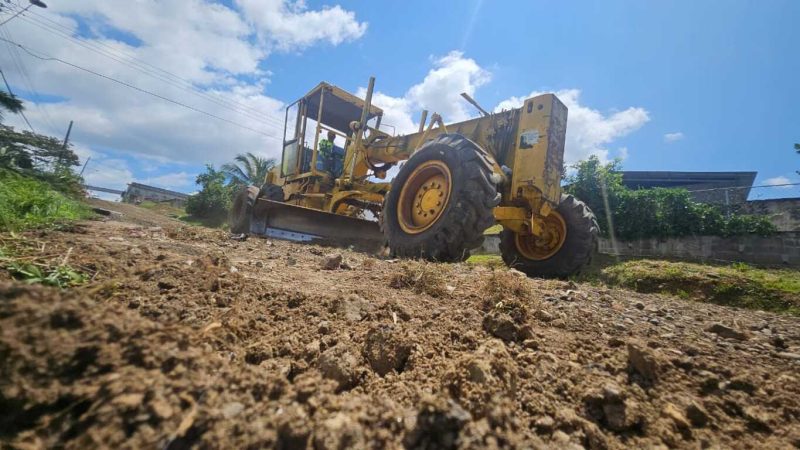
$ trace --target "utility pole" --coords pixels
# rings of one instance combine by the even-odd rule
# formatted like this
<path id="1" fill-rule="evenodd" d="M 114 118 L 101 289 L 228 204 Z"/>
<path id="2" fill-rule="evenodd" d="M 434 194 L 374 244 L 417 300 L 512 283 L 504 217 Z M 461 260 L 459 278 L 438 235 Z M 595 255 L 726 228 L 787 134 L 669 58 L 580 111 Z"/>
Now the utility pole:
<path id="1" fill-rule="evenodd" d="M 83 177 L 82 176 L 88 163 L 91 159 L 91 155 L 90 157 L 88 157 L 83 166 L 79 174 L 79 177 Z"/>
<path id="2" fill-rule="evenodd" d="M 66 153 L 68 144 L 69 143 L 69 139 L 73 125 L 73 121 L 71 120 L 69 124 L 67 132 L 62 145 L 62 152 L 59 156 L 58 162 L 58 166 L 59 166 L 63 163 L 63 159 Z"/>

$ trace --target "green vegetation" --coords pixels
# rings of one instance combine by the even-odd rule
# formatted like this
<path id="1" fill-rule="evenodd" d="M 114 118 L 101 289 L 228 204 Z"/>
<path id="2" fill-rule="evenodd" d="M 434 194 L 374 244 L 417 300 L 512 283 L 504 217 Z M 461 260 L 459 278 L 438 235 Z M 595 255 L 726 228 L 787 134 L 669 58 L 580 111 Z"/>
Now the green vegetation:
<path id="1" fill-rule="evenodd" d="M 59 264 L 43 262 L 43 258 L 28 256 L 18 256 L 10 247 L 0 246 L 0 266 L 6 269 L 14 278 L 30 284 L 42 284 L 62 288 L 72 287 L 86 283 L 90 278 L 84 273 L 66 264 L 66 258 Z"/>
<path id="2" fill-rule="evenodd" d="M 500 255 L 488 254 L 474 254 L 469 257 L 466 262 L 469 264 L 479 265 L 483 265 L 491 267 L 501 267 L 505 265 Z"/>
<path id="3" fill-rule="evenodd" d="M 618 286 L 645 293 L 669 293 L 685 299 L 708 302 L 739 307 L 800 315 L 800 271 L 784 269 L 761 269 L 738 263 L 728 266 L 721 266 L 691 263 L 650 260 L 632 260 L 609 265 L 592 274 L 581 277 L 586 280 L 599 280 L 610 286 Z"/>
<path id="4" fill-rule="evenodd" d="M 777 230 L 766 216 L 743 215 L 730 212 L 726 214 L 717 206 L 694 202 L 688 190 L 662 188 L 631 190 L 622 184 L 621 166 L 619 160 L 604 165 L 593 155 L 588 160 L 579 162 L 574 167 L 577 171 L 567 178 L 566 192 L 575 196 L 588 204 L 597 217 L 603 234 L 608 237 L 611 225 L 615 237 L 622 239 L 633 239 L 653 237 L 671 237 L 693 235 L 729 236 L 754 233 L 767 236 Z"/>
<path id="5" fill-rule="evenodd" d="M 90 209 L 81 202 L 55 190 L 50 184 L 44 181 L 24 176 L 6 169 L 0 168 L 0 231 L 14 231 L 62 224 L 68 221 L 86 218 L 91 215 Z"/>
<path id="6" fill-rule="evenodd" d="M 248 153 L 237 155 L 232 163 L 225 163 L 218 171 L 211 165 L 206 165 L 206 172 L 197 176 L 196 183 L 202 187 L 200 192 L 190 197 L 187 203 L 186 212 L 189 215 L 179 218 L 189 223 L 198 224 L 211 227 L 220 227 L 225 225 L 235 195 L 243 188 L 249 185 L 259 186 L 263 184 L 269 171 L 275 166 L 275 160 L 270 158 L 264 158 Z"/>
<path id="7" fill-rule="evenodd" d="M 230 178 L 230 182 L 240 187 L 251 185 L 259 186 L 264 183 L 268 172 L 277 164 L 273 158 L 262 158 L 249 152 L 244 154 L 239 154 L 234 158 L 234 162 L 223 164 L 220 170 Z"/>
<path id="8" fill-rule="evenodd" d="M 186 210 L 189 216 L 187 221 L 192 222 L 196 221 L 208 226 L 216 227 L 222 225 L 226 220 L 232 203 L 232 199 L 235 191 L 235 185 L 231 183 L 225 184 L 226 176 L 224 172 L 216 170 L 210 165 L 206 165 L 206 172 L 197 176 L 196 183 L 202 187 L 201 191 L 188 199 Z"/>

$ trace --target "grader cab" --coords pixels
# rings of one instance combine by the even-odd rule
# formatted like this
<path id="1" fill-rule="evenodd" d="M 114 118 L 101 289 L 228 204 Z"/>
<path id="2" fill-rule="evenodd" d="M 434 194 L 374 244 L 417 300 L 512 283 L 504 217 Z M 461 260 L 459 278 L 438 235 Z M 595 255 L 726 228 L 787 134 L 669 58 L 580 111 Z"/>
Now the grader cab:
<path id="1" fill-rule="evenodd" d="M 483 241 L 483 232 L 495 223 L 502 224 L 501 249 L 504 262 L 532 276 L 566 277 L 588 264 L 596 248 L 598 228 L 594 215 L 584 203 L 560 191 L 568 109 L 551 93 L 527 99 L 520 108 L 494 113 L 485 112 L 469 95 L 461 94 L 482 113 L 476 118 L 448 125 L 435 112 L 427 121 L 427 111 L 423 111 L 417 133 L 394 136 L 382 129 L 382 110 L 370 104 L 375 81 L 371 78 L 364 100 L 324 81 L 286 109 L 282 163 L 270 172 L 262 187 L 250 186 L 236 197 L 232 214 L 232 230 L 287 239 L 354 246 L 370 252 L 386 245 L 393 256 L 445 261 L 462 261 Z"/>

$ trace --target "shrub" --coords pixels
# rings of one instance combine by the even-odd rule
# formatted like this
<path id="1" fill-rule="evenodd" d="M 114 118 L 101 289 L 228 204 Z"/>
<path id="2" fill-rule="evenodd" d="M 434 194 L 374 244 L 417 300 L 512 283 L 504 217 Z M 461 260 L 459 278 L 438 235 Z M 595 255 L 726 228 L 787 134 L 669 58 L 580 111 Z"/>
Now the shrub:
<path id="1" fill-rule="evenodd" d="M 57 191 L 47 182 L 24 176 L 6 169 L 0 169 L 0 230 L 7 231 L 15 231 L 29 228 L 42 227 L 89 217 L 92 213 L 87 206 L 77 200 Z"/>
<path id="2" fill-rule="evenodd" d="M 577 171 L 567 179 L 568 183 L 564 190 L 586 202 L 596 215 L 603 235 L 609 236 L 609 217 L 613 225 L 614 236 L 623 239 L 678 237 L 690 235 L 706 235 L 729 236 L 753 233 L 763 235 L 774 233 L 776 229 L 767 216 L 742 215 L 734 213 L 724 214 L 719 207 L 694 201 L 689 191 L 675 188 L 660 188 L 631 190 L 623 185 L 619 161 L 603 164 L 594 155 L 587 160 L 579 162 L 574 167 Z"/>
<path id="3" fill-rule="evenodd" d="M 201 191 L 194 195 L 190 196 L 187 202 L 186 211 L 190 216 L 200 219 L 209 225 L 218 226 L 226 221 L 232 203 L 233 187 L 224 185 L 226 177 L 223 172 L 215 170 L 212 165 L 206 165 L 206 172 L 197 176 L 196 183 L 202 187 Z"/>

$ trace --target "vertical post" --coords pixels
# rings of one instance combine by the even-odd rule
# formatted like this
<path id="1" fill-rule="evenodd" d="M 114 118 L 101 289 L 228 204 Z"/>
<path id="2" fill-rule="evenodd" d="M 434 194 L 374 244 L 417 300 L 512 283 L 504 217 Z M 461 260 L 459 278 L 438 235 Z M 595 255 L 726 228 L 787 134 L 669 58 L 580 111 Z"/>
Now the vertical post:
<path id="1" fill-rule="evenodd" d="M 318 146 L 320 133 L 322 129 L 321 126 L 321 117 L 323 109 L 326 88 L 322 87 L 320 94 L 320 100 L 317 117 L 316 118 L 316 128 L 315 135 L 314 144 L 312 152 L 312 157 L 310 171 L 312 173 L 316 171 L 316 164 L 318 153 Z"/>
<path id="2" fill-rule="evenodd" d="M 60 166 L 63 164 L 63 160 L 66 153 L 72 128 L 73 126 L 73 121 L 71 120 L 69 124 L 67 132 L 62 145 L 62 151 L 58 159 L 58 164 L 56 165 Z"/>
<path id="3" fill-rule="evenodd" d="M 374 77 L 370 77 L 364 105 L 358 129 L 353 143 L 348 178 L 351 183 L 354 177 L 354 172 L 356 165 L 356 160 L 358 153 L 362 150 L 361 147 L 362 139 L 365 132 L 366 124 L 371 106 L 371 101 L 374 88 L 375 79 Z"/>
<path id="4" fill-rule="evenodd" d="M 90 157 L 88 157 L 83 166 L 79 174 L 79 177 L 83 177 L 82 176 L 88 163 L 91 159 L 91 155 Z"/>
<path id="5" fill-rule="evenodd" d="M 427 119 L 428 110 L 424 109 L 423 109 L 421 113 L 419 128 L 418 132 L 421 133 L 424 131 L 425 124 Z"/>

